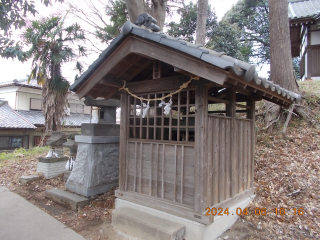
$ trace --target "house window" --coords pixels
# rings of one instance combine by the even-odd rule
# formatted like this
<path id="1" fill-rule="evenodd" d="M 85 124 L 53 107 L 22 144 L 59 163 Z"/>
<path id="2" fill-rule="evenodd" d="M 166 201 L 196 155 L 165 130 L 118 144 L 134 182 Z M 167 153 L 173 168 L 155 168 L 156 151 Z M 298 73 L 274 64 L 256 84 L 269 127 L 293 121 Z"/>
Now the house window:
<path id="1" fill-rule="evenodd" d="M 84 111 L 84 105 L 80 104 L 75 104 L 71 103 L 70 106 L 70 112 L 73 113 L 83 113 Z"/>
<path id="2" fill-rule="evenodd" d="M 129 110 L 129 138 L 134 139 L 180 141 L 185 141 L 194 142 L 195 126 L 195 90 L 188 90 L 186 91 L 182 91 L 172 96 L 172 102 L 171 109 L 168 114 L 164 114 L 164 106 L 159 106 L 161 101 L 150 101 L 149 104 L 150 108 L 144 118 L 142 116 L 146 106 L 142 104 L 140 100 L 128 95 L 130 105 Z M 163 93 L 149 94 L 139 95 L 139 97 L 147 98 L 149 99 L 160 98 L 169 94 L 171 92 L 165 92 Z M 163 100 L 166 104 L 170 101 L 169 97 Z"/>
<path id="3" fill-rule="evenodd" d="M 41 110 L 41 104 L 42 106 L 41 102 L 41 99 L 30 98 L 30 110 Z"/>
<path id="4" fill-rule="evenodd" d="M 104 111 L 100 111 L 100 118 L 98 119 L 104 119 Z"/>
<path id="5" fill-rule="evenodd" d="M 4 137 L 0 137 L 0 149 L 13 148 L 18 148 L 23 147 L 23 137 L 21 136 L 8 136 Z"/>

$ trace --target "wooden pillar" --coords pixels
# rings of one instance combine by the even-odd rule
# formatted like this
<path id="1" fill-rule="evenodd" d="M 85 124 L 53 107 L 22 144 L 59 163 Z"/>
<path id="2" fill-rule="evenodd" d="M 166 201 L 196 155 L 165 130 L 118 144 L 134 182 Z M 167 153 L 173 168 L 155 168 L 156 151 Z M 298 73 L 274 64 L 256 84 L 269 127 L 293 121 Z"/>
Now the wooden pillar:
<path id="1" fill-rule="evenodd" d="M 254 120 L 255 118 L 255 103 L 254 96 L 252 95 L 248 95 L 247 98 L 247 106 L 251 108 L 248 108 L 247 111 L 247 118 L 250 119 Z"/>
<path id="2" fill-rule="evenodd" d="M 227 89 L 227 100 L 231 103 L 226 106 L 226 112 L 227 116 L 232 118 L 231 125 L 231 154 L 230 152 L 231 160 L 231 174 L 231 190 L 230 188 L 231 193 L 230 195 L 231 197 L 235 196 L 238 192 L 238 165 L 237 152 L 238 148 L 237 133 L 236 110 L 236 95 L 235 86 L 231 86 L 233 87 Z"/>
<path id="3" fill-rule="evenodd" d="M 195 114 L 196 112 L 195 121 L 195 183 L 194 210 L 200 213 L 204 212 L 206 207 L 208 207 L 207 198 L 207 151 L 206 153 L 207 145 L 207 135 L 208 103 L 208 88 L 204 85 L 198 85 L 196 89 L 195 96 Z"/>
<path id="4" fill-rule="evenodd" d="M 251 189 L 253 187 L 254 177 L 254 168 L 255 150 L 255 102 L 254 97 L 255 96 L 251 95 L 247 97 L 247 106 L 249 106 L 251 108 L 247 110 L 247 118 L 252 120 L 251 143 L 251 164 L 250 168 L 251 167 L 249 175 L 251 176 L 250 179 L 250 185 Z"/>
<path id="5" fill-rule="evenodd" d="M 120 137 L 119 158 L 119 190 L 121 191 L 125 191 L 126 173 L 126 156 L 127 140 L 128 122 L 127 124 L 128 118 L 128 113 L 129 115 L 128 108 L 128 98 L 127 94 L 121 94 L 120 107 L 121 107 L 120 124 Z"/>

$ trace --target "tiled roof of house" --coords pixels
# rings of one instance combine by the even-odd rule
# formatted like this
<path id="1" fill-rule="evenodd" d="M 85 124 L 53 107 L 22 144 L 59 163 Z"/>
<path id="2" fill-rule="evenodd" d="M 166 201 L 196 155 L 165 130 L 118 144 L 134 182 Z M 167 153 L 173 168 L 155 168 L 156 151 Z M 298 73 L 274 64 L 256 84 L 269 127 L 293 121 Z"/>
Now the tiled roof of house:
<path id="1" fill-rule="evenodd" d="M 15 79 L 11 81 L 2 82 L 0 83 L 0 87 L 5 86 L 21 86 L 35 88 L 40 89 L 43 87 L 39 85 L 35 79 L 30 80 L 29 84 L 26 77 L 25 79 L 21 79 L 19 80 Z"/>
<path id="2" fill-rule="evenodd" d="M 20 110 L 16 110 L 17 113 L 22 116 L 30 122 L 35 125 L 44 125 L 44 117 L 42 111 L 34 111 Z"/>
<path id="3" fill-rule="evenodd" d="M 8 104 L 8 102 L 0 100 L 0 128 L 6 128 L 10 129 L 14 128 L 19 129 L 35 129 L 36 127 L 26 119 L 22 116 L 13 110 Z"/>
<path id="4" fill-rule="evenodd" d="M 90 123 L 91 116 L 90 114 L 74 113 L 70 113 L 70 115 L 65 117 L 62 121 L 62 123 L 66 126 L 76 126 L 80 127 L 82 123 Z"/>
<path id="5" fill-rule="evenodd" d="M 320 0 L 289 0 L 289 5 L 288 9 L 289 15 L 289 19 L 296 19 L 312 17 L 313 18 L 319 18 L 320 14 Z"/>
<path id="6" fill-rule="evenodd" d="M 92 117 L 88 114 L 74 113 L 70 113 L 70 115 L 69 116 L 65 116 L 62 120 L 62 125 L 69 127 L 80 127 L 82 123 L 90 123 L 90 118 Z M 22 116 L 26 119 L 33 124 L 38 126 L 40 125 L 44 125 L 45 120 L 42 111 L 30 111 L 20 110 L 16 110 L 17 113 Z"/>
<path id="7" fill-rule="evenodd" d="M 276 84 L 263 78 L 259 78 L 255 66 L 237 59 L 228 56 L 223 52 L 218 52 L 202 47 L 202 45 L 196 45 L 179 38 L 172 37 L 161 32 L 152 32 L 149 30 L 138 26 L 128 21 L 122 26 L 122 31 L 100 55 L 98 59 L 94 61 L 91 65 L 70 88 L 71 91 L 77 91 L 86 81 L 117 48 L 130 34 L 138 36 L 179 51 L 200 59 L 204 62 L 209 63 L 222 69 L 231 70 L 237 75 L 243 77 L 247 82 L 252 81 L 259 85 L 261 85 L 265 88 L 268 89 L 293 101 L 299 102 L 301 99 L 301 95 L 287 90 Z"/>

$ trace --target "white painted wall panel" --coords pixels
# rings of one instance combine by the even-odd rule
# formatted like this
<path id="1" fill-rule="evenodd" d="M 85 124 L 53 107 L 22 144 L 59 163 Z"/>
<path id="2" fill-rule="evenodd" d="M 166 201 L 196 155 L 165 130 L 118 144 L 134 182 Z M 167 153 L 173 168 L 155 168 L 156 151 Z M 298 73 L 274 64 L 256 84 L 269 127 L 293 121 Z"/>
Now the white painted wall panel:
<path id="1" fill-rule="evenodd" d="M 318 32 L 311 32 L 311 45 L 316 45 L 320 44 L 320 31 L 316 31 Z"/>
<path id="2" fill-rule="evenodd" d="M 39 94 L 34 93 L 20 92 L 21 91 L 17 92 L 17 100 L 16 109 L 19 110 L 30 110 L 30 99 L 32 98 L 37 99 L 41 99 L 41 93 Z"/>

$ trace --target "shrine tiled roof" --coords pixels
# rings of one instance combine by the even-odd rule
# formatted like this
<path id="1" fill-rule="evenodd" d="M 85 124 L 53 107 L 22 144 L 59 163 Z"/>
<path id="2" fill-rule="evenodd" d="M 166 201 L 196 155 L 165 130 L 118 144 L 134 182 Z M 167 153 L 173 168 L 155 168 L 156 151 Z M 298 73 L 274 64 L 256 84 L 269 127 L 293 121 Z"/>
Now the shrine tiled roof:
<path id="1" fill-rule="evenodd" d="M 301 95 L 287 90 L 267 79 L 258 77 L 258 74 L 254 65 L 242 61 L 229 56 L 222 52 L 218 52 L 204 47 L 200 45 L 196 45 L 179 38 L 172 37 L 161 32 L 153 32 L 145 28 L 139 27 L 128 20 L 124 25 L 121 32 L 101 54 L 97 60 L 93 62 L 86 72 L 84 72 L 81 76 L 70 88 L 71 91 L 77 91 L 80 87 L 113 52 L 130 34 L 144 38 L 157 43 L 177 50 L 197 58 L 212 65 L 225 70 L 234 72 L 238 76 L 243 77 L 245 81 L 249 82 L 252 81 L 259 85 L 262 85 L 265 89 L 269 89 L 293 102 L 294 101 L 299 102 L 301 99 Z"/>

